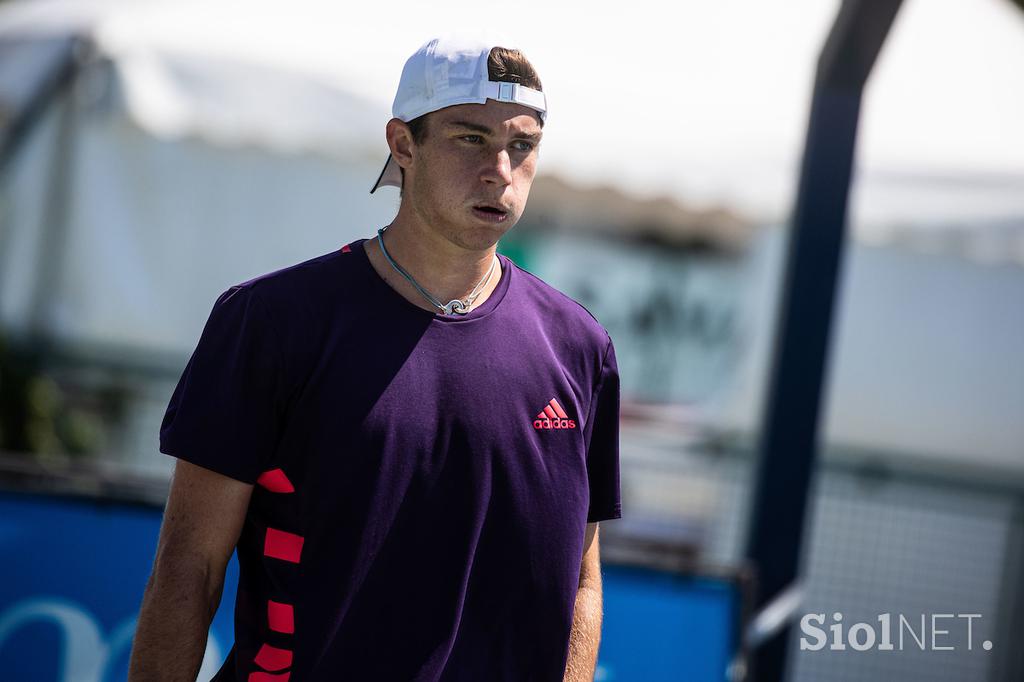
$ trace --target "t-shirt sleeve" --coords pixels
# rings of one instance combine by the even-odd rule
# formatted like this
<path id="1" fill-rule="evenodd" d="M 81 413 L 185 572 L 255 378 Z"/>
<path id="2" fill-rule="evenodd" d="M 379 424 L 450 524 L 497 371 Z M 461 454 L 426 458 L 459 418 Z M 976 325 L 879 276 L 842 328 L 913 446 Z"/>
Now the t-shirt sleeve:
<path id="1" fill-rule="evenodd" d="M 217 298 L 197 345 L 186 366 L 172 395 L 160 428 L 160 451 L 246 483 L 254 483 L 270 459 L 278 441 L 283 417 L 282 382 L 282 350 L 265 306 L 249 286 L 232 286 Z"/>
<path id="2" fill-rule="evenodd" d="M 601 371 L 592 401 L 584 435 L 587 448 L 587 467 L 589 483 L 590 502 L 587 522 L 593 522 L 621 518 L 621 507 L 619 469 L 619 404 L 620 400 L 619 377 L 613 344 L 609 338 Z"/>

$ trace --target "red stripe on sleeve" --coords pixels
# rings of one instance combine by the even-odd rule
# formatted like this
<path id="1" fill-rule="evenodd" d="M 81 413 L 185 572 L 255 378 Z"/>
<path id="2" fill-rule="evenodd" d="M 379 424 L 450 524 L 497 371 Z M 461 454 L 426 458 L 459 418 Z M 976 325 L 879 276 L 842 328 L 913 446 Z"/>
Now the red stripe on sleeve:
<path id="1" fill-rule="evenodd" d="M 294 633 L 294 612 L 292 604 L 286 604 L 268 600 L 268 622 L 270 629 L 278 632 L 291 634 Z"/>
<path id="2" fill-rule="evenodd" d="M 281 649 L 264 643 L 255 658 L 254 661 L 258 666 L 266 670 L 273 671 L 279 671 L 291 666 L 293 656 L 291 650 Z"/>
<path id="3" fill-rule="evenodd" d="M 277 674 L 262 672 L 251 672 L 248 678 L 248 682 L 288 682 L 290 676 L 290 672 L 286 672 Z"/>
<path id="4" fill-rule="evenodd" d="M 294 563 L 299 563 L 304 540 L 302 536 L 271 528 L 267 528 L 263 555 Z"/>
<path id="5" fill-rule="evenodd" d="M 284 473 L 282 469 L 278 468 L 263 472 L 257 480 L 257 483 L 272 492 L 279 493 L 291 493 L 295 490 L 293 485 Z"/>

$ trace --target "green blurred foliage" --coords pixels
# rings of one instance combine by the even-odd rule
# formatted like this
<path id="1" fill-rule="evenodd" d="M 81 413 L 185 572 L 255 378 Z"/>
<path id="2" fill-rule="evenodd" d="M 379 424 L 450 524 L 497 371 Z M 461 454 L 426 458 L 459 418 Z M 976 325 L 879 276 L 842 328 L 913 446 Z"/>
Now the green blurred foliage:
<path id="1" fill-rule="evenodd" d="M 44 370 L 40 357 L 31 351 L 15 350 L 0 335 L 0 451 L 31 456 L 63 455 L 70 457 L 84 457 L 102 452 L 109 443 L 109 418 L 123 411 L 123 395 L 117 391 L 84 394 L 79 390 L 63 385 Z"/>

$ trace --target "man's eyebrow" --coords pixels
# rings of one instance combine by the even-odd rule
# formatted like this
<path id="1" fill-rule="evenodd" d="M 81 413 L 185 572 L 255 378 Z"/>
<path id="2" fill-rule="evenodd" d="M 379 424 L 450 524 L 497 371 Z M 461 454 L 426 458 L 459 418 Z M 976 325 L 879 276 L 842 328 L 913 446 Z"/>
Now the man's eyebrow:
<path id="1" fill-rule="evenodd" d="M 487 126 L 469 121 L 450 121 L 445 124 L 445 127 L 452 127 L 465 129 L 481 133 L 487 135 L 493 135 L 494 131 Z M 538 132 L 536 133 L 519 133 L 515 135 L 515 139 L 524 139 L 532 141 L 538 141 L 542 138 L 542 133 Z"/>
<path id="2" fill-rule="evenodd" d="M 455 127 L 462 128 L 489 135 L 493 134 L 493 130 L 486 126 L 481 124 L 465 121 L 452 121 L 445 124 L 448 127 Z"/>
<path id="3" fill-rule="evenodd" d="M 537 132 L 535 133 L 520 133 L 515 135 L 516 139 L 523 139 L 535 142 L 539 142 L 542 136 L 542 132 Z"/>

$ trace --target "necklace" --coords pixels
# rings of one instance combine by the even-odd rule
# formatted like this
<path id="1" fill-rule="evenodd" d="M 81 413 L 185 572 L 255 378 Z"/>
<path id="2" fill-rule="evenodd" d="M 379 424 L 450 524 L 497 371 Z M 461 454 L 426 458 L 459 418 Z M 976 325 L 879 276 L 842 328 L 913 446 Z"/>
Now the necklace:
<path id="1" fill-rule="evenodd" d="M 392 267 L 415 287 L 424 297 L 442 313 L 447 315 L 458 314 L 464 315 L 469 312 L 469 308 L 480 293 L 480 289 L 489 281 L 498 257 L 494 256 L 490 267 L 485 276 L 465 299 L 454 299 L 445 304 L 428 292 L 407 272 L 393 260 L 384 245 L 382 236 L 388 225 L 378 229 L 378 242 L 383 254 Z"/>

